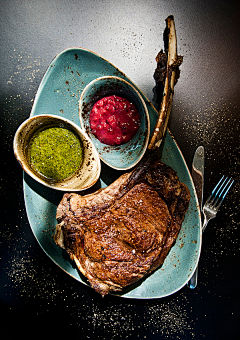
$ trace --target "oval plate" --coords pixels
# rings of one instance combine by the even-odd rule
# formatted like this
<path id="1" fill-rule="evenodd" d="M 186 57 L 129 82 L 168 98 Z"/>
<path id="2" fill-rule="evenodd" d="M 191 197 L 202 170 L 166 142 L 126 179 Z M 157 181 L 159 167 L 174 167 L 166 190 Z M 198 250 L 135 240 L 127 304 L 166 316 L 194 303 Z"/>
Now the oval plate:
<path id="1" fill-rule="evenodd" d="M 189 208 L 187 212 L 178 237 L 175 244 L 170 251 L 162 267 L 136 284 L 127 288 L 118 295 L 127 298 L 148 299 L 169 296 L 182 288 L 189 280 L 197 266 L 201 247 L 201 230 L 200 213 L 192 180 L 184 159 L 172 135 L 167 131 L 161 150 L 161 160 L 175 170 L 180 180 L 190 188 L 191 198 Z M 157 116 L 157 112 L 143 93 L 118 69 L 112 64 L 95 53 L 85 49 L 73 48 L 63 51 L 54 58 L 47 70 L 38 89 L 30 116 L 41 114 L 54 114 L 62 116 L 80 125 L 78 107 L 78 103 L 81 93 L 86 85 L 95 78 L 106 75 L 115 75 L 123 78 L 132 83 L 139 91 L 147 104 L 152 133 Z M 32 231 L 43 250 L 54 262 L 68 274 L 84 284 L 88 284 L 86 280 L 79 272 L 69 258 L 65 251 L 58 247 L 53 240 L 56 222 L 56 209 L 64 193 L 42 186 L 24 172 L 24 195 L 27 214 Z M 94 189 L 107 186 L 121 175 L 122 171 L 112 169 L 103 163 L 100 179 L 94 187 Z"/>

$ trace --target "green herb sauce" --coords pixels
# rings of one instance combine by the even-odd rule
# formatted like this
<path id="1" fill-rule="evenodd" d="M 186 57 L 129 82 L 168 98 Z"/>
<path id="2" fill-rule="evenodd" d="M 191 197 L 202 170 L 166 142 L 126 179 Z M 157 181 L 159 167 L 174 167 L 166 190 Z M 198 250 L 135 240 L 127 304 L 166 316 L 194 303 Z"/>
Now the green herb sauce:
<path id="1" fill-rule="evenodd" d="M 37 132 L 31 139 L 29 149 L 29 159 L 31 167 L 36 171 L 49 179 L 56 180 L 62 180 L 71 176 L 78 169 L 82 162 L 83 152 L 82 144 L 79 138 L 71 131 L 65 128 L 52 127 Z"/>

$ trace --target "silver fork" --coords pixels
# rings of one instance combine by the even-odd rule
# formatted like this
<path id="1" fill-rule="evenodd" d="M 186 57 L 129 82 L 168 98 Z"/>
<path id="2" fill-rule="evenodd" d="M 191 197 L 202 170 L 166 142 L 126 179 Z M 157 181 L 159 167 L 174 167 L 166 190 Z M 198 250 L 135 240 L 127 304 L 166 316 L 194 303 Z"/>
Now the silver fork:
<path id="1" fill-rule="evenodd" d="M 222 177 L 215 187 L 205 203 L 203 207 L 203 210 L 204 220 L 202 228 L 202 232 L 204 232 L 209 221 L 215 217 L 223 201 L 232 185 L 234 181 L 234 180 L 223 175 Z"/>
<path id="2" fill-rule="evenodd" d="M 232 185 L 234 181 L 234 180 L 225 176 L 222 176 L 222 177 L 215 187 L 205 203 L 203 207 L 204 222 L 203 223 L 202 228 L 202 232 L 204 232 L 209 221 L 215 217 L 223 201 Z M 189 280 L 188 285 L 189 288 L 194 289 L 197 285 L 198 267 L 197 267 L 191 279 Z"/>

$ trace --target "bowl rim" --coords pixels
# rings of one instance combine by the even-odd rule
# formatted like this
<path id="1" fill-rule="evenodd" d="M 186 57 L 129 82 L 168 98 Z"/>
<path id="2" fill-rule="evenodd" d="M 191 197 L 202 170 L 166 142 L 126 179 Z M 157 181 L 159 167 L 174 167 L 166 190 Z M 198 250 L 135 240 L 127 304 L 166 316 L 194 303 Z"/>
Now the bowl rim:
<path id="1" fill-rule="evenodd" d="M 104 159 L 98 151 L 98 153 L 101 160 L 110 167 L 117 170 L 121 170 L 123 171 L 128 170 L 136 166 L 140 161 L 143 157 L 147 149 L 149 141 L 150 135 L 150 119 L 149 114 L 146 103 L 145 102 L 141 94 L 135 86 L 131 83 L 123 78 L 116 76 L 112 76 L 108 75 L 106 76 L 98 77 L 94 79 L 85 86 L 81 94 L 79 101 L 79 117 L 81 126 L 84 131 L 88 134 L 86 129 L 82 115 L 82 109 L 83 97 L 84 97 L 87 90 L 93 86 L 93 84 L 100 80 L 100 81 L 106 79 L 114 79 L 124 83 L 132 89 L 136 94 L 138 98 L 139 98 L 144 110 L 143 110 L 146 118 L 147 128 L 146 135 L 144 143 L 142 147 L 142 151 L 139 157 L 135 160 L 133 164 L 124 167 L 120 167 L 113 165 Z M 119 146 L 111 146 L 107 145 L 107 147 L 114 148 L 119 148 Z M 90 139 L 92 138 L 88 135 Z M 93 144 L 95 143 L 92 140 Z M 97 151 L 99 150 L 96 147 Z M 127 145 L 130 141 L 126 144 Z"/>
<path id="2" fill-rule="evenodd" d="M 18 162 L 24 171 L 39 183 L 47 187 L 55 190 L 66 191 L 81 191 L 86 190 L 93 186 L 98 180 L 100 176 L 101 170 L 101 165 L 100 158 L 95 146 L 92 141 L 84 130 L 79 126 L 75 123 L 68 119 L 54 114 L 39 114 L 41 115 L 31 116 L 23 121 L 17 129 L 14 136 L 13 143 L 13 148 L 14 154 Z M 84 137 L 90 144 L 94 152 L 96 157 L 94 157 L 97 164 L 97 174 L 94 180 L 89 184 L 82 187 L 72 188 L 69 186 L 63 187 L 59 187 L 54 184 L 54 181 L 49 184 L 38 176 L 32 171 L 30 167 L 25 166 L 24 161 L 23 161 L 19 151 L 18 142 L 20 133 L 32 122 L 36 121 L 41 118 L 43 119 L 50 118 L 57 121 L 61 121 L 72 126 L 74 130 Z M 59 181 L 55 182 L 59 184 Z M 74 174 L 73 177 L 74 179 Z"/>

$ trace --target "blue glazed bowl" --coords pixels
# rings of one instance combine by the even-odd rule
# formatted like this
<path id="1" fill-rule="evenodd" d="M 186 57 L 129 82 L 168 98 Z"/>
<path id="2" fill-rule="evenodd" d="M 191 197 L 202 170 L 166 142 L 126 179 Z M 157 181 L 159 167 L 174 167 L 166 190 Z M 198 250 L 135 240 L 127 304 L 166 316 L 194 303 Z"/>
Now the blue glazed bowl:
<path id="1" fill-rule="evenodd" d="M 79 103 L 79 113 L 81 125 L 92 141 L 97 150 L 102 161 L 112 168 L 119 170 L 127 170 L 135 166 L 140 161 L 144 154 L 148 145 L 150 130 L 150 123 L 148 111 L 145 103 L 140 94 L 135 87 L 125 80 L 115 76 L 103 76 L 92 81 L 86 86 L 81 95 Z M 139 113 L 140 119 L 140 126 L 135 136 L 127 143 L 117 146 L 110 146 L 102 143 L 92 134 L 90 126 L 90 121 L 89 119 L 92 108 L 96 101 L 106 96 L 114 95 L 114 94 L 125 98 L 134 103 Z"/>

